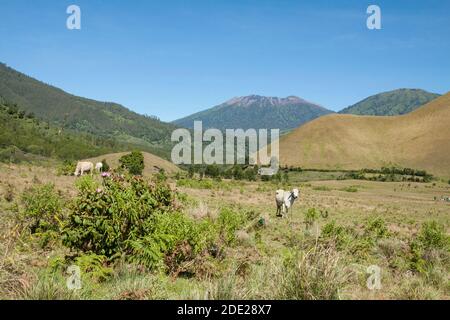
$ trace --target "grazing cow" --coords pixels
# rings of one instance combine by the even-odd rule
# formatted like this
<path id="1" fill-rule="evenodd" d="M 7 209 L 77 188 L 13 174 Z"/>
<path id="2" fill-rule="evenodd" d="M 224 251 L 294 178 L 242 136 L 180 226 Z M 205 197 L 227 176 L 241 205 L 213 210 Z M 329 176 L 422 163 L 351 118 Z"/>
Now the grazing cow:
<path id="1" fill-rule="evenodd" d="M 101 171 L 102 173 L 103 168 L 103 164 L 102 162 L 98 162 L 95 166 L 95 170 L 100 173 Z"/>
<path id="2" fill-rule="evenodd" d="M 92 162 L 78 162 L 75 173 L 73 174 L 76 176 L 81 176 L 85 173 L 89 172 L 89 173 L 93 174 L 94 168 L 94 166 Z"/>
<path id="3" fill-rule="evenodd" d="M 288 214 L 289 210 L 293 205 L 296 199 L 299 197 L 300 193 L 298 189 L 294 189 L 291 191 L 277 190 L 276 193 L 276 197 L 277 211 L 276 215 L 279 217 L 283 217 L 283 216 Z"/>

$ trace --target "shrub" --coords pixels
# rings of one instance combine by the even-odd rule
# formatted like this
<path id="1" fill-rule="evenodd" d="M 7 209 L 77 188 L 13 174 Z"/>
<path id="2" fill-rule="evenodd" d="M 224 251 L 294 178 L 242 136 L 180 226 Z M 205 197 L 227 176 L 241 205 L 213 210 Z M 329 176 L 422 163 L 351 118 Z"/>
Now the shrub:
<path id="1" fill-rule="evenodd" d="M 413 240 L 410 245 L 410 254 L 411 268 L 416 271 L 424 273 L 430 270 L 434 266 L 433 252 L 438 251 L 442 251 L 447 254 L 450 249 L 450 237 L 445 232 L 445 228 L 434 220 L 423 224 L 420 232 Z"/>
<path id="2" fill-rule="evenodd" d="M 318 211 L 314 208 L 311 208 L 306 211 L 305 212 L 304 216 L 305 224 L 307 229 L 310 229 L 317 220 L 319 216 L 319 215 Z"/>
<path id="3" fill-rule="evenodd" d="M 232 210 L 228 208 L 224 208 L 220 213 L 218 219 L 219 226 L 221 235 L 223 238 L 226 244 L 231 245 L 235 243 L 236 239 L 236 233 L 244 224 L 247 220 L 245 216 L 241 213 Z"/>
<path id="4" fill-rule="evenodd" d="M 158 182 L 163 182 L 167 181 L 167 176 L 165 170 L 161 168 L 156 175 L 156 178 Z"/>
<path id="5" fill-rule="evenodd" d="M 75 265 L 80 266 L 81 276 L 86 278 L 86 277 L 96 282 L 104 281 L 111 277 L 113 273 L 113 269 L 108 266 L 108 259 L 104 256 L 97 255 L 92 253 L 90 254 L 84 254 L 80 256 L 75 259 Z"/>
<path id="6" fill-rule="evenodd" d="M 343 191 L 351 193 L 355 193 L 359 191 L 358 190 L 357 188 L 353 186 L 349 186 L 349 187 L 342 189 Z"/>
<path id="7" fill-rule="evenodd" d="M 142 153 L 138 151 L 133 151 L 132 153 L 122 156 L 119 160 L 121 167 L 128 170 L 130 174 L 135 175 L 142 175 L 143 170 L 145 166 L 144 163 L 144 157 Z"/>
<path id="8" fill-rule="evenodd" d="M 327 241 L 334 241 L 337 249 L 341 250 L 347 248 L 353 240 L 354 238 L 352 234 L 349 230 L 342 226 L 337 225 L 335 221 L 333 221 L 322 227 L 321 233 L 321 239 Z"/>
<path id="9" fill-rule="evenodd" d="M 57 175 L 61 176 L 69 176 L 73 175 L 76 169 L 76 163 L 71 161 L 65 160 L 57 169 Z"/>
<path id="10" fill-rule="evenodd" d="M 113 175 L 105 178 L 102 186 L 97 186 L 91 178 L 85 180 L 81 179 L 78 185 L 79 189 L 79 195 L 71 207 L 71 212 L 63 231 L 63 243 L 67 246 L 85 253 L 84 258 L 91 266 L 94 261 L 94 273 L 101 273 L 95 277 L 103 279 L 108 273 L 103 276 L 104 268 L 104 259 L 111 261 L 120 256 L 131 262 L 137 263 L 150 269 L 165 268 L 169 273 L 176 275 L 181 272 L 195 273 L 207 264 L 201 257 L 209 255 L 219 238 L 220 225 L 215 223 L 208 219 L 197 222 L 181 213 L 173 211 L 174 195 L 166 184 L 159 181 L 149 183 L 141 178 L 121 178 Z"/>
<path id="11" fill-rule="evenodd" d="M 119 177 L 104 178 L 103 186 L 98 188 L 90 178 L 81 179 L 77 186 L 79 190 L 79 194 L 70 208 L 71 212 L 63 230 L 63 243 L 68 247 L 109 257 L 125 252 L 129 249 L 127 245 L 129 240 L 138 239 L 144 236 L 151 230 L 152 216 L 156 213 L 165 213 L 170 211 L 173 199 L 173 194 L 167 185 L 148 183 L 139 178 L 127 178 L 123 179 Z"/>
<path id="12" fill-rule="evenodd" d="M 379 217 L 374 219 L 369 220 L 365 228 L 365 236 L 371 239 L 376 241 L 376 240 L 389 237 L 390 235 L 385 222 L 382 218 Z"/>
<path id="13" fill-rule="evenodd" d="M 101 161 L 102 165 L 102 170 L 103 172 L 107 172 L 111 169 L 109 165 L 106 160 L 107 159 L 104 159 Z"/>
<path id="14" fill-rule="evenodd" d="M 24 205 L 24 215 L 26 219 L 30 221 L 30 228 L 32 233 L 44 233 L 48 231 L 58 231 L 62 213 L 62 201 L 56 192 L 53 184 L 47 184 L 43 185 L 38 185 L 26 190 L 22 196 L 22 201 Z"/>

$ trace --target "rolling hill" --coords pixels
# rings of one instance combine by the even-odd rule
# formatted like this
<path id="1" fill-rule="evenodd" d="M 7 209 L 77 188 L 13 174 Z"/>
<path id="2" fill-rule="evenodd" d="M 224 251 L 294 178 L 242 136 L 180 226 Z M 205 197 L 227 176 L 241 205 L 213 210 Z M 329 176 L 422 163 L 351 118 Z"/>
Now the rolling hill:
<path id="1" fill-rule="evenodd" d="M 367 115 L 382 116 L 390 116 L 406 114 L 439 97 L 440 95 L 417 89 L 400 89 L 392 91 L 378 94 L 369 97 L 339 112 L 342 114 Z"/>
<path id="2" fill-rule="evenodd" d="M 175 124 L 186 128 L 193 128 L 194 121 L 202 121 L 205 129 L 209 128 L 226 129 L 247 129 L 251 128 L 258 129 L 278 129 L 285 131 L 295 128 L 304 123 L 332 112 L 322 107 L 299 98 L 292 96 L 286 98 L 266 97 L 255 95 L 250 96 L 235 98 L 215 107 L 189 116 L 178 120 L 174 121 Z"/>
<path id="3" fill-rule="evenodd" d="M 28 113 L 32 113 L 41 120 L 48 121 L 58 127 L 87 133 L 102 137 L 113 138 L 121 142 L 128 143 L 156 154 L 168 156 L 170 148 L 170 136 L 175 127 L 173 124 L 164 123 L 155 118 L 138 114 L 118 104 L 107 102 L 102 102 L 75 96 L 20 73 L 0 63 L 0 95 L 7 101 L 18 105 Z"/>
<path id="4" fill-rule="evenodd" d="M 144 163 L 145 167 L 143 171 L 143 175 L 146 176 L 156 173 L 161 169 L 164 169 L 166 173 L 173 174 L 182 170 L 176 166 L 172 163 L 166 160 L 152 154 L 143 151 L 144 159 Z M 122 156 L 126 154 L 126 152 L 121 153 L 117 153 L 102 155 L 97 157 L 86 159 L 86 161 L 90 161 L 94 163 L 101 162 L 104 158 L 110 166 L 114 168 L 119 167 L 119 160 Z"/>
<path id="5" fill-rule="evenodd" d="M 306 124 L 280 139 L 280 164 L 284 165 L 320 169 L 346 169 L 379 168 L 383 166 L 394 165 L 426 170 L 434 174 L 450 177 L 450 92 L 406 115 L 387 117 L 363 116 L 334 114 L 322 117 Z"/>

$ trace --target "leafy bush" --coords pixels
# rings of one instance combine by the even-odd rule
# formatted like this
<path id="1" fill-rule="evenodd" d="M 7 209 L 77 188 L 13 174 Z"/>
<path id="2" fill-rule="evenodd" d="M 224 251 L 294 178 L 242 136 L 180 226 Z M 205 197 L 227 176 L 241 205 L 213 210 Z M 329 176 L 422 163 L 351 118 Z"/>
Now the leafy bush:
<path id="1" fill-rule="evenodd" d="M 79 190 L 78 196 L 70 208 L 71 212 L 63 231 L 63 243 L 68 247 L 109 257 L 125 252 L 130 249 L 127 245 L 129 240 L 138 239 L 150 232 L 152 223 L 152 216 L 156 213 L 165 213 L 170 211 L 173 199 L 173 194 L 167 185 L 157 184 L 150 184 L 139 178 L 123 178 L 113 176 L 104 179 L 103 186 L 98 188 L 90 178 L 81 179 L 77 186 Z"/>
<path id="2" fill-rule="evenodd" d="M 56 192 L 53 184 L 46 184 L 44 185 L 38 185 L 26 190 L 22 196 L 22 201 L 24 205 L 24 215 L 27 220 L 30 220 L 30 228 L 32 233 L 44 233 L 48 231 L 59 231 L 59 222 L 61 221 L 62 209 L 63 205 L 60 198 Z"/>
<path id="3" fill-rule="evenodd" d="M 76 169 L 76 163 L 72 161 L 66 160 L 57 168 L 57 175 L 62 176 L 69 176 L 73 175 Z"/>
<path id="4" fill-rule="evenodd" d="M 110 166 L 107 162 L 106 159 L 104 159 L 101 161 L 102 165 L 102 171 L 104 172 L 108 172 L 110 170 Z"/>
<path id="5" fill-rule="evenodd" d="M 450 237 L 445 232 L 445 228 L 434 220 L 423 224 L 420 232 L 410 244 L 410 252 L 411 268 L 416 271 L 424 273 L 430 270 L 433 266 L 434 262 L 432 253 L 435 251 L 442 251 L 446 254 L 448 254 L 450 247 Z"/>
<path id="6" fill-rule="evenodd" d="M 336 248 L 339 250 L 346 248 L 350 245 L 354 238 L 351 232 L 346 228 L 342 226 L 337 225 L 335 221 L 333 221 L 322 227 L 321 233 L 321 239 L 327 241 L 331 240 L 335 242 Z"/>
<path id="7" fill-rule="evenodd" d="M 153 218 L 152 223 L 147 234 L 139 239 L 129 241 L 129 245 L 131 249 L 130 256 L 130 260 L 149 267 L 162 267 L 164 262 L 170 273 L 175 274 L 182 272 L 186 272 L 186 263 L 194 260 L 198 255 L 209 252 L 218 239 L 217 227 L 210 222 L 206 220 L 200 223 L 195 222 L 194 220 L 178 212 L 163 214 L 156 214 Z"/>
<path id="8" fill-rule="evenodd" d="M 133 151 L 132 153 L 122 156 L 119 160 L 121 167 L 128 170 L 130 174 L 135 175 L 142 175 L 143 170 L 145 166 L 144 163 L 144 157 L 142 153 L 138 151 Z"/>
<path id="9" fill-rule="evenodd" d="M 91 177 L 79 179 L 77 183 L 79 193 L 71 208 L 70 214 L 62 232 L 62 241 L 66 246 L 88 254 L 86 257 L 93 257 L 95 262 L 97 257 L 105 257 L 111 261 L 120 256 L 131 262 L 137 263 L 148 268 L 164 268 L 169 272 L 176 275 L 181 272 L 195 273 L 195 268 L 205 266 L 203 258 L 213 254 L 219 240 L 219 233 L 224 229 L 230 233 L 234 232 L 241 220 L 236 221 L 232 214 L 223 214 L 223 224 L 207 219 L 198 222 L 184 214 L 174 211 L 173 206 L 175 196 L 168 186 L 160 181 L 148 182 L 141 178 L 135 177 L 122 178 L 118 176 L 112 175 L 104 178 L 103 185 L 96 185 Z M 223 225 L 230 222 L 230 225 Z"/>
<path id="10" fill-rule="evenodd" d="M 236 239 L 236 232 L 247 222 L 247 218 L 242 213 L 234 211 L 228 208 L 224 208 L 220 213 L 218 218 L 218 222 L 220 227 L 220 232 L 226 243 L 230 245 L 234 244 Z"/>
<path id="11" fill-rule="evenodd" d="M 365 236 L 374 240 L 376 240 L 389 237 L 390 235 L 385 222 L 382 218 L 379 217 L 374 219 L 369 220 L 365 228 Z"/>
<path id="12" fill-rule="evenodd" d="M 87 277 L 92 280 L 98 282 L 104 281 L 111 277 L 113 273 L 113 269 L 107 266 L 108 260 L 105 256 L 95 255 L 97 254 L 84 254 L 80 256 L 75 259 L 75 263 L 80 269 L 82 277 Z"/>

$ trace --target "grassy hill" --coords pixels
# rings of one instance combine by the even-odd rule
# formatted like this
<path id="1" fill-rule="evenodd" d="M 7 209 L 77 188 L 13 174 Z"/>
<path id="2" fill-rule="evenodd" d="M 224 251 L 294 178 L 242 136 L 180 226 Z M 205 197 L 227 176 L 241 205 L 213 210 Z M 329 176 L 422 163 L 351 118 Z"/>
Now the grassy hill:
<path id="1" fill-rule="evenodd" d="M 278 129 L 285 131 L 295 128 L 304 123 L 324 115 L 332 112 L 322 107 L 293 96 L 285 98 L 267 97 L 253 95 L 251 96 L 235 98 L 215 107 L 175 121 L 173 123 L 186 128 L 193 128 L 194 121 L 203 121 L 203 128 L 232 129 L 236 129 L 241 128 L 246 130 L 250 128 L 259 129 Z"/>
<path id="2" fill-rule="evenodd" d="M 174 125 L 162 122 L 155 118 L 138 114 L 118 104 L 107 102 L 101 102 L 75 96 L 27 76 L 0 63 L 0 95 L 8 102 L 17 104 L 28 113 L 33 113 L 38 118 L 49 122 L 59 127 L 80 132 L 88 133 L 107 138 L 113 138 L 125 143 L 131 143 L 156 154 L 168 156 L 170 148 L 170 135 L 174 128 Z"/>
<path id="3" fill-rule="evenodd" d="M 426 170 L 436 175 L 450 176 L 450 92 L 413 112 L 403 116 L 383 117 L 347 115 L 340 115 L 336 114 L 322 117 L 303 126 L 280 139 L 280 161 L 282 165 L 297 166 L 306 168 L 329 169 L 347 169 L 380 168 L 381 166 L 394 165 Z"/>
<path id="4" fill-rule="evenodd" d="M 32 114 L 28 114 L 16 106 L 0 102 L 0 161 L 14 162 L 18 162 L 22 160 L 28 160 L 39 159 L 39 157 L 75 160 L 81 157 L 88 157 L 111 152 L 118 150 L 127 150 L 126 146 L 122 145 L 111 139 L 99 137 L 83 133 L 76 133 L 65 130 L 61 131 L 45 122 L 35 118 Z"/>
<path id="5" fill-rule="evenodd" d="M 143 171 L 143 175 L 146 176 L 159 172 L 159 169 L 164 169 L 166 173 L 173 174 L 182 170 L 176 166 L 172 163 L 166 160 L 152 154 L 143 151 L 144 159 L 144 163 L 145 167 Z M 113 169 L 119 167 L 119 159 L 124 155 L 128 153 L 124 152 L 122 153 L 116 153 L 103 155 L 87 159 L 86 160 L 94 163 L 101 162 L 104 158 Z"/>
<path id="6" fill-rule="evenodd" d="M 343 110 L 338 113 L 345 114 L 365 115 L 388 116 L 401 115 L 406 114 L 435 99 L 439 97 L 440 95 L 417 89 L 401 89 L 378 94 L 367 98 Z"/>

